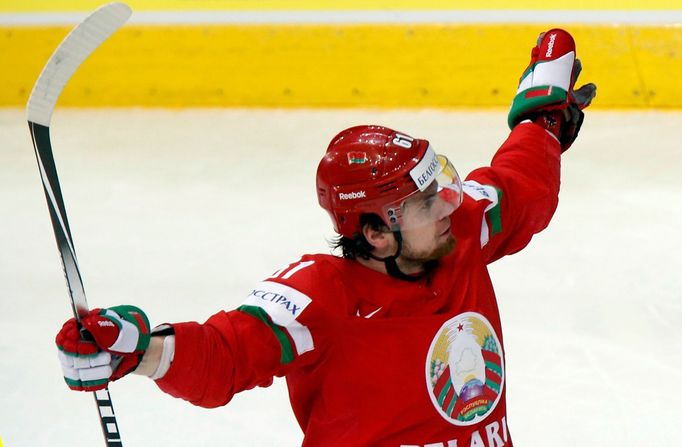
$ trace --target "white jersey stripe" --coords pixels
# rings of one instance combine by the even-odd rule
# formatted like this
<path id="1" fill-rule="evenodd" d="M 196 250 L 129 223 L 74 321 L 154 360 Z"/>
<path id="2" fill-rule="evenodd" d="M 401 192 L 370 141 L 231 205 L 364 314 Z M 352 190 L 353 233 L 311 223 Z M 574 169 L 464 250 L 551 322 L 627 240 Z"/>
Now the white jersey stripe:
<path id="1" fill-rule="evenodd" d="M 273 323 L 284 328 L 288 331 L 294 342 L 298 354 L 312 350 L 314 345 L 311 333 L 306 326 L 297 321 L 298 317 L 312 301 L 309 297 L 293 288 L 273 281 L 263 281 L 257 285 L 249 295 L 242 305 L 259 307 L 267 313 Z"/>
<path id="2" fill-rule="evenodd" d="M 485 246 L 489 242 L 490 236 L 490 230 L 486 218 L 487 212 L 497 206 L 499 202 L 499 198 L 497 190 L 493 186 L 487 185 L 483 185 L 473 180 L 470 180 L 463 182 L 462 187 L 464 193 L 468 195 L 476 201 L 485 200 L 490 202 L 485 209 L 482 218 L 480 240 L 481 248 Z"/>

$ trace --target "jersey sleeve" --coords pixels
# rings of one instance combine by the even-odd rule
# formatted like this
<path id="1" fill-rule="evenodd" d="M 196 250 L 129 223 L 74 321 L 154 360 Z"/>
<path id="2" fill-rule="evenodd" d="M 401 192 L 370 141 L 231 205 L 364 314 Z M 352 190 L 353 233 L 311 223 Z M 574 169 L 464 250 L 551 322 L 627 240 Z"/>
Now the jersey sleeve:
<path id="1" fill-rule="evenodd" d="M 474 204 L 471 208 L 480 214 L 480 219 L 472 219 L 473 231 L 480 234 L 480 242 L 485 260 L 489 263 L 509 254 L 519 251 L 529 243 L 533 235 L 547 227 L 557 207 L 560 181 L 560 147 L 558 141 L 543 128 L 533 123 L 524 123 L 515 127 L 493 158 L 490 166 L 477 169 L 471 172 L 463 183 L 463 191 Z"/>
<path id="2" fill-rule="evenodd" d="M 156 380 L 157 384 L 164 392 L 203 407 L 215 407 L 227 404 L 236 393 L 259 386 L 270 386 L 274 377 L 284 376 L 293 369 L 310 364 L 320 355 L 316 345 L 324 337 L 320 330 L 317 338 L 315 328 L 323 326 L 324 312 L 316 311 L 313 301 L 307 294 L 291 286 L 285 273 L 277 277 L 268 279 L 256 285 L 239 308 L 231 311 L 221 311 L 212 316 L 203 324 L 193 322 L 172 324 L 175 334 L 175 352 L 171 367 L 163 378 Z M 315 269 L 311 269 L 301 276 L 315 275 Z M 292 270 L 301 265 L 304 261 L 290 265 Z"/>

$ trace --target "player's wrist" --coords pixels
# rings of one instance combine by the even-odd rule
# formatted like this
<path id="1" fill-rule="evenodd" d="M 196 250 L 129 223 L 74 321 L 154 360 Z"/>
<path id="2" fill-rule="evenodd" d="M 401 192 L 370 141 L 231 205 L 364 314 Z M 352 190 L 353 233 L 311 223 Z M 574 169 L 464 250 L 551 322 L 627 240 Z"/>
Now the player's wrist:
<path id="1" fill-rule="evenodd" d="M 151 378 L 154 380 L 162 378 L 167 372 L 172 362 L 175 348 L 175 335 L 168 335 L 166 336 L 152 336 L 148 347 L 139 364 L 133 373 L 137 375 L 143 375 Z"/>

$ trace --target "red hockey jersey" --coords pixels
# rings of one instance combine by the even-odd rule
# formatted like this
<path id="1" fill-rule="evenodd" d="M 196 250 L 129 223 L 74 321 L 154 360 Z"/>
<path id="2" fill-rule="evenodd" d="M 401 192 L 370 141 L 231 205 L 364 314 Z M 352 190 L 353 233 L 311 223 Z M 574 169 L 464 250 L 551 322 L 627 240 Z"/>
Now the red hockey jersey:
<path id="1" fill-rule="evenodd" d="M 274 376 L 286 376 L 292 408 L 304 433 L 304 446 L 360 446 L 499 447 L 512 445 L 506 421 L 504 344 L 497 304 L 486 264 L 525 247 L 533 235 L 547 226 L 558 202 L 560 152 L 559 143 L 542 128 L 530 123 L 517 126 L 492 160 L 491 166 L 474 170 L 464 183 L 465 201 L 452 215 L 452 229 L 457 245 L 428 276 L 416 282 L 403 281 L 367 268 L 355 261 L 327 255 L 307 255 L 255 286 L 239 309 L 215 314 L 205 323 L 175 323 L 176 344 L 174 360 L 166 376 L 156 382 L 163 391 L 207 408 L 226 404 L 236 392 L 269 384 Z"/>

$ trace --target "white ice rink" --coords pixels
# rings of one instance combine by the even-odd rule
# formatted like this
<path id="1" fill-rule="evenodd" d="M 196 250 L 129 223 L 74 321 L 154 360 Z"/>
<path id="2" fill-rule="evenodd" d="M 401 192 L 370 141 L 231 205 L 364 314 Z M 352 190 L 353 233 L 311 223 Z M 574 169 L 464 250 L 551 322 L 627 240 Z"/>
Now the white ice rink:
<path id="1" fill-rule="evenodd" d="M 154 323 L 205 319 L 217 310 L 237 307 L 255 283 L 305 252 L 328 252 L 326 240 L 333 235 L 327 215 L 316 203 L 314 172 L 329 139 L 341 128 L 360 123 L 383 124 L 430 140 L 438 150 L 449 155 L 462 175 L 487 162 L 507 133 L 505 112 L 232 110 L 57 110 L 52 123 L 52 140 L 69 218 L 91 307 L 133 303 L 145 309 Z M 643 446 L 682 446 L 682 153 L 680 112 L 593 112 L 589 113 L 579 139 L 563 159 L 563 181 L 559 208 L 549 228 L 524 251 L 490 266 L 500 305 L 506 345 L 508 421 L 515 444 L 520 447 Z M 92 395 L 70 392 L 63 382 L 53 340 L 63 320 L 70 316 L 70 306 L 23 110 L 0 109 L 0 405 L 0 436 L 5 447 L 104 446 Z M 125 446 L 298 446 L 303 438 L 290 411 L 284 381 L 239 395 L 226 407 L 206 411 L 161 393 L 147 378 L 132 376 L 110 386 Z"/>

